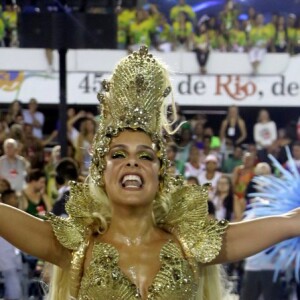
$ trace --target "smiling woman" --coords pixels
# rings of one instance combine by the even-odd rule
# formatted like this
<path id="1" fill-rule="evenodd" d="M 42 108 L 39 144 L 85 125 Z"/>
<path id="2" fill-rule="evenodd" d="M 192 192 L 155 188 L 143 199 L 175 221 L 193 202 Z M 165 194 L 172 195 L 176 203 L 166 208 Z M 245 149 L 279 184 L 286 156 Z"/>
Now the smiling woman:
<path id="1" fill-rule="evenodd" d="M 93 155 L 89 173 L 89 183 L 75 183 L 71 184 L 70 197 L 65 207 L 69 217 L 65 219 L 49 214 L 45 222 L 2 204 L 0 206 L 0 235 L 20 249 L 55 264 L 50 291 L 49 299 L 54 300 L 76 299 L 81 300 L 115 299 L 122 300 L 144 299 L 159 300 L 165 299 L 214 300 L 226 299 L 225 292 L 221 285 L 219 263 L 236 261 L 260 251 L 275 243 L 300 234 L 300 216 L 299 208 L 284 215 L 231 224 L 223 220 L 219 221 L 208 218 L 208 188 L 204 186 L 186 186 L 180 178 L 173 177 L 167 171 L 169 163 L 166 157 L 165 143 L 163 137 L 163 129 L 168 132 L 170 125 L 166 121 L 165 100 L 171 90 L 167 73 L 163 65 L 143 48 L 120 61 L 115 70 L 110 81 L 103 81 L 103 93 L 99 95 L 101 110 L 101 117 L 98 129 L 93 142 Z M 11 220 L 14 220 L 15 230 L 11 231 Z"/>

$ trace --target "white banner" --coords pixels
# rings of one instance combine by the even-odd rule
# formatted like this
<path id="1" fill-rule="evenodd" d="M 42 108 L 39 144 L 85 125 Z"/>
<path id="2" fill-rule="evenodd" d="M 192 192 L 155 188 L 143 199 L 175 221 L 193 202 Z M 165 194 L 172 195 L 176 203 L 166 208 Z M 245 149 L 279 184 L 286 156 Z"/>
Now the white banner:
<path id="1" fill-rule="evenodd" d="M 175 74 L 172 79 L 172 82 L 175 101 L 181 105 L 202 106 L 228 106 L 234 104 L 240 106 L 300 106 L 300 77 L 297 70 L 300 63 L 298 64 L 291 64 L 287 70 L 281 75 L 271 76 L 253 76 L 231 75 L 213 75 L 203 76 L 195 74 Z M 2 71 L 0 74 L 0 102 L 4 103 L 8 103 L 15 99 L 19 99 L 25 103 L 32 97 L 37 98 L 40 104 L 59 104 L 59 80 L 57 71 L 49 76 L 45 72 Z M 93 72 L 69 72 L 67 76 L 67 100 L 68 104 L 98 104 L 96 94 L 100 89 L 102 80 L 111 76 L 106 72 L 101 73 Z"/>

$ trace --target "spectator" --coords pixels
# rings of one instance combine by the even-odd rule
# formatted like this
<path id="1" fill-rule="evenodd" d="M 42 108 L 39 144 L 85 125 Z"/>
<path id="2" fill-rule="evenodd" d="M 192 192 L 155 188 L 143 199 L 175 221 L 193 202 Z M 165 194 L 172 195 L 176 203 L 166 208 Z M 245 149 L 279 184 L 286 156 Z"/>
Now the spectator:
<path id="1" fill-rule="evenodd" d="M 257 74 L 258 68 L 265 55 L 267 51 L 267 47 L 269 46 L 270 42 L 269 34 L 264 25 L 264 17 L 262 14 L 258 14 L 256 18 L 256 22 L 255 25 L 251 30 L 249 34 L 249 55 L 250 63 L 252 64 L 253 72 L 254 75 Z"/>
<path id="2" fill-rule="evenodd" d="M 255 25 L 256 23 L 257 14 L 255 8 L 253 7 L 249 7 L 248 10 L 248 14 L 247 12 L 248 18 L 244 28 L 247 36 L 249 37 L 250 32 Z"/>
<path id="3" fill-rule="evenodd" d="M 185 178 L 192 177 L 198 177 L 203 172 L 203 168 L 200 161 L 200 153 L 198 148 L 196 147 L 198 146 L 192 145 L 190 149 L 188 161 L 185 164 L 184 170 L 184 174 Z"/>
<path id="4" fill-rule="evenodd" d="M 191 50 L 191 46 L 193 37 L 193 27 L 192 23 L 188 20 L 185 13 L 184 12 L 180 12 L 178 16 L 174 22 L 173 21 L 172 25 L 174 36 L 174 44 L 173 48 L 177 50 L 187 50 L 187 51 Z"/>
<path id="5" fill-rule="evenodd" d="M 42 131 L 44 123 L 45 118 L 43 113 L 38 111 L 37 112 L 38 105 L 37 100 L 33 98 L 31 98 L 28 105 L 28 109 L 27 109 L 23 111 L 24 123 L 31 124 L 33 127 L 33 136 L 37 138 L 42 139 L 43 137 L 43 133 Z"/>
<path id="6" fill-rule="evenodd" d="M 295 141 L 292 145 L 292 157 L 295 165 L 299 173 L 300 173 L 300 141 Z M 285 164 L 285 168 L 290 171 L 292 171 L 292 168 L 288 160 Z"/>
<path id="7" fill-rule="evenodd" d="M 239 202 L 234 194 L 233 189 L 232 183 L 230 177 L 226 175 L 223 175 L 218 179 L 215 192 L 211 200 L 215 207 L 215 214 L 216 218 L 220 220 L 225 219 L 231 221 L 238 221 L 242 219 L 242 212 L 239 206 Z"/>
<path id="8" fill-rule="evenodd" d="M 213 49 L 215 49 L 214 45 L 216 40 L 217 30 L 218 32 L 218 27 L 217 20 L 215 16 L 210 16 L 207 22 L 207 29 L 210 43 L 210 47 Z"/>
<path id="9" fill-rule="evenodd" d="M 216 52 L 227 52 L 228 48 L 228 36 L 226 36 L 226 32 L 223 24 L 220 24 L 220 26 L 216 33 L 216 37 L 214 42 L 211 41 L 212 49 L 213 50 Z"/>
<path id="10" fill-rule="evenodd" d="M 30 165 L 28 161 L 23 157 L 17 154 L 18 147 L 17 142 L 13 139 L 10 138 L 5 140 L 3 147 L 4 151 L 4 155 L 0 157 L 0 177 L 8 180 L 10 184 L 12 189 L 14 189 L 17 193 L 21 192 L 25 184 L 25 178 Z"/>
<path id="11" fill-rule="evenodd" d="M 6 121 L 9 127 L 10 127 L 15 123 L 17 123 L 17 117 L 22 114 L 22 106 L 20 101 L 18 100 L 13 100 L 9 106 L 8 111 L 8 112 L 6 116 Z"/>
<path id="12" fill-rule="evenodd" d="M 0 8 L 0 47 L 5 47 L 5 32 L 6 28 L 4 19 L 3 18 L 3 14 L 1 10 L 1 6 Z"/>
<path id="13" fill-rule="evenodd" d="M 236 167 L 242 165 L 243 161 L 242 159 L 243 155 L 243 150 L 241 146 L 239 145 L 235 145 L 233 149 L 233 153 L 226 158 L 223 162 L 222 167 L 222 172 L 227 174 L 231 174 Z"/>
<path id="14" fill-rule="evenodd" d="M 223 26 L 226 31 L 227 32 L 232 29 L 234 25 L 234 21 L 236 20 L 238 15 L 238 11 L 235 6 L 233 1 L 231 0 L 227 0 L 223 11 L 221 11 L 220 15 L 220 19 Z"/>
<path id="15" fill-rule="evenodd" d="M 226 118 L 222 121 L 220 132 L 220 138 L 223 143 L 230 147 L 241 144 L 246 138 L 247 136 L 246 126 L 244 120 L 240 117 L 238 107 L 234 106 L 229 106 L 228 111 Z"/>
<path id="16" fill-rule="evenodd" d="M 4 288 L 5 290 L 4 299 L 12 299 L 16 300 L 23 299 L 22 292 L 21 274 L 22 268 L 22 260 L 20 251 L 1 237 L 0 238 L 0 270 L 2 274 L 4 281 Z M 0 202 L 18 208 L 18 203 L 16 193 L 10 189 L 5 190 L 1 194 Z"/>
<path id="17" fill-rule="evenodd" d="M 247 205 L 251 203 L 253 198 L 252 193 L 258 192 L 260 191 L 259 187 L 265 183 L 263 181 L 259 182 L 258 183 L 257 178 L 253 177 L 249 183 L 247 187 L 245 195 L 246 195 L 246 203 Z M 255 176 L 268 176 L 272 174 L 271 166 L 268 163 L 264 162 L 260 162 L 255 166 L 254 173 Z"/>
<path id="18" fill-rule="evenodd" d="M 126 49 L 128 45 L 129 33 L 129 29 L 130 25 L 134 22 L 136 14 L 136 9 L 134 8 L 121 8 L 119 5 L 116 10 L 117 16 L 117 23 L 118 27 L 117 32 L 117 39 L 118 49 Z"/>
<path id="19" fill-rule="evenodd" d="M 9 137 L 17 141 L 18 146 L 18 150 L 17 153 L 21 155 L 23 153 L 24 149 L 25 142 L 25 138 L 23 130 L 23 126 L 19 124 L 13 124 L 10 128 Z"/>
<path id="20" fill-rule="evenodd" d="M 228 35 L 229 39 L 229 51 L 240 53 L 245 52 L 247 45 L 247 37 L 245 31 L 241 30 L 241 26 L 240 21 L 236 19 L 234 22 L 233 28 L 230 31 Z"/>
<path id="21" fill-rule="evenodd" d="M 78 136 L 75 144 L 76 156 L 75 155 L 76 160 L 79 164 L 81 173 L 84 175 L 86 175 L 88 171 L 91 159 L 90 151 L 93 140 L 96 130 L 96 122 L 91 118 L 86 118 L 81 121 L 79 134 Z"/>
<path id="22" fill-rule="evenodd" d="M 137 50 L 140 45 L 147 45 L 149 48 L 151 45 L 151 33 L 154 31 L 153 24 L 147 22 L 148 12 L 147 12 L 143 9 L 138 9 L 136 12 L 136 21 L 132 22 L 129 28 L 130 43 L 129 47 L 131 51 Z"/>
<path id="23" fill-rule="evenodd" d="M 166 15 L 160 14 L 159 20 L 156 28 L 156 32 L 155 37 L 156 37 L 155 41 L 157 50 L 163 52 L 169 52 L 173 50 L 174 41 L 174 37 L 172 29 L 165 16 Z"/>
<path id="24" fill-rule="evenodd" d="M 171 8 L 170 13 L 170 18 L 173 23 L 178 17 L 180 13 L 182 13 L 186 14 L 191 22 L 194 22 L 196 17 L 196 15 L 191 6 L 187 4 L 185 0 L 179 0 L 178 3 L 178 4 Z"/>
<path id="25" fill-rule="evenodd" d="M 278 19 L 278 23 L 276 29 L 274 42 L 273 40 L 274 50 L 274 52 L 278 53 L 282 53 L 287 52 L 289 43 L 287 29 L 285 24 L 285 20 L 283 16 L 280 16 Z"/>
<path id="26" fill-rule="evenodd" d="M 210 47 L 210 43 L 209 36 L 206 23 L 201 23 L 199 24 L 198 24 L 196 32 L 194 33 L 192 37 L 193 41 L 193 46 L 200 69 L 200 73 L 202 74 L 206 74 L 206 65 L 208 60 Z"/>
<path id="27" fill-rule="evenodd" d="M 3 13 L 3 18 L 5 22 L 6 26 L 6 31 L 7 39 L 6 46 L 11 47 L 17 47 L 19 46 L 17 30 L 18 16 L 18 11 L 19 9 L 17 5 L 7 4 L 6 3 L 6 8 L 4 12 Z"/>
<path id="28" fill-rule="evenodd" d="M 245 259 L 244 269 L 244 273 L 242 281 L 241 295 L 240 300 L 252 300 L 267 299 L 277 300 L 288 299 L 283 297 L 284 285 L 279 275 L 275 282 L 274 279 L 274 274 L 276 267 L 276 255 L 271 262 L 265 250 L 253 256 L 249 257 Z"/>
<path id="29" fill-rule="evenodd" d="M 221 172 L 217 171 L 218 164 L 217 157 L 211 154 L 212 155 L 208 155 L 205 159 L 205 168 L 198 177 L 199 184 L 204 185 L 202 184 L 210 183 L 211 185 L 210 189 L 209 190 L 209 199 L 212 199 L 216 189 L 217 183 L 222 174 Z"/>
<path id="30" fill-rule="evenodd" d="M 254 155 L 249 152 L 246 152 L 243 157 L 243 164 L 234 168 L 232 176 L 232 180 L 233 184 L 234 192 L 240 202 L 241 207 L 244 209 L 246 205 L 246 190 L 249 183 L 254 176 L 255 159 Z"/>
<path id="31" fill-rule="evenodd" d="M 258 157 L 260 161 L 266 161 L 267 152 L 267 148 L 271 146 L 277 139 L 277 128 L 275 122 L 270 119 L 269 112 L 265 109 L 261 109 L 258 114 L 258 117 L 257 122 L 254 126 L 253 134 L 255 143 L 256 143 L 256 148 L 258 152 Z"/>
<path id="32" fill-rule="evenodd" d="M 221 142 L 219 137 L 214 134 L 214 131 L 212 127 L 208 126 L 206 126 L 203 131 L 203 135 L 205 136 L 209 136 L 211 140 L 210 148 L 214 151 L 215 150 L 219 151 L 219 149 L 221 146 Z"/>
<path id="33" fill-rule="evenodd" d="M 284 128 L 280 128 L 279 127 L 277 137 L 278 135 L 277 141 L 277 145 L 279 149 L 278 157 L 278 161 L 282 164 L 284 164 L 287 160 L 286 147 L 289 147 L 291 151 L 293 141 L 296 140 L 296 136 L 295 131 L 294 124 L 289 124 Z"/>
<path id="34" fill-rule="evenodd" d="M 223 35 L 223 29 L 226 27 L 222 24 L 218 25 L 216 17 L 212 16 L 210 16 L 208 20 L 205 20 L 205 21 L 207 25 L 207 29 L 209 41 L 209 45 L 210 49 L 211 50 L 215 52 L 226 52 L 227 50 L 227 46 L 226 41 Z"/>
<path id="35" fill-rule="evenodd" d="M 73 107 L 67 109 L 67 129 L 68 135 L 67 133 L 68 139 L 74 146 L 76 145 L 76 141 L 78 137 L 79 133 L 77 129 L 76 129 L 74 125 L 77 121 L 86 117 L 91 117 L 90 114 L 82 110 L 77 113 Z"/>
<path id="36" fill-rule="evenodd" d="M 52 210 L 55 215 L 60 216 L 66 217 L 67 215 L 65 208 L 65 205 L 70 195 L 70 187 L 69 185 L 70 181 L 78 181 L 78 170 L 77 165 L 75 161 L 69 158 L 64 158 L 57 164 L 56 169 L 56 178 L 55 176 L 57 186 L 58 188 L 58 197 L 54 205 Z"/>
<path id="37" fill-rule="evenodd" d="M 206 135 L 204 136 L 203 137 L 203 149 L 200 150 L 200 160 L 201 164 L 205 165 L 205 160 L 208 155 L 212 154 L 216 157 L 218 158 L 217 155 L 218 154 L 214 152 L 216 151 L 212 151 L 211 146 L 211 141 L 212 137 L 207 135 Z"/>
<path id="38" fill-rule="evenodd" d="M 269 22 L 265 25 L 265 29 L 267 32 L 270 43 L 267 49 L 269 53 L 274 51 L 274 42 L 275 38 L 276 30 L 278 23 L 278 15 L 277 13 L 273 13 L 272 16 L 271 21 Z"/>
<path id="39" fill-rule="evenodd" d="M 190 121 L 189 119 L 189 122 L 194 131 L 196 125 L 200 122 L 203 128 L 206 124 L 207 122 L 207 117 L 206 115 L 202 113 L 200 113 L 196 114 Z"/>
<path id="40" fill-rule="evenodd" d="M 45 175 L 46 173 L 47 190 L 47 194 L 49 198 L 50 198 L 52 203 L 56 200 L 58 191 L 57 190 L 55 179 L 55 169 L 57 165 L 61 158 L 61 146 L 57 145 L 52 148 L 50 158 L 44 169 Z"/>
<path id="41" fill-rule="evenodd" d="M 44 214 L 52 209 L 52 204 L 50 200 L 46 194 L 46 177 L 45 173 L 37 169 L 32 169 L 28 174 L 26 178 L 27 185 L 22 192 L 22 196 L 20 202 L 20 208 L 26 212 L 36 217 L 42 217 Z"/>
<path id="42" fill-rule="evenodd" d="M 296 25 L 295 36 L 293 42 L 293 48 L 292 53 L 295 55 L 300 53 L 300 19 L 299 17 L 296 23 Z"/>
<path id="43" fill-rule="evenodd" d="M 199 185 L 199 183 L 197 177 L 191 176 L 187 178 L 186 179 L 186 183 L 190 185 Z"/>
<path id="44" fill-rule="evenodd" d="M 201 121 L 199 121 L 195 124 L 194 129 L 193 141 L 195 145 L 198 149 L 203 149 L 203 134 L 204 130 L 203 129 L 203 125 Z"/>
<path id="45" fill-rule="evenodd" d="M 296 42 L 296 15 L 292 13 L 288 15 L 287 26 L 287 33 L 288 47 L 288 51 L 291 55 L 294 54 L 294 46 Z"/>
<path id="46" fill-rule="evenodd" d="M 178 160 L 183 162 L 183 163 L 187 162 L 189 155 L 191 146 L 193 145 L 192 138 L 192 130 L 188 127 L 181 129 L 181 132 L 178 145 L 178 152 L 176 158 Z"/>
<path id="47" fill-rule="evenodd" d="M 167 157 L 170 162 L 172 167 L 175 167 L 175 174 L 179 174 L 184 175 L 184 163 L 181 161 L 176 159 L 176 157 L 178 150 L 177 145 L 173 143 L 169 143 L 167 146 L 166 153 L 167 151 Z"/>
<path id="48" fill-rule="evenodd" d="M 33 125 L 28 123 L 25 123 L 23 127 L 24 141 L 23 153 L 22 153 L 26 159 L 30 162 L 31 166 L 31 168 L 43 168 L 44 160 L 44 145 L 42 141 L 38 138 L 33 135 Z"/>

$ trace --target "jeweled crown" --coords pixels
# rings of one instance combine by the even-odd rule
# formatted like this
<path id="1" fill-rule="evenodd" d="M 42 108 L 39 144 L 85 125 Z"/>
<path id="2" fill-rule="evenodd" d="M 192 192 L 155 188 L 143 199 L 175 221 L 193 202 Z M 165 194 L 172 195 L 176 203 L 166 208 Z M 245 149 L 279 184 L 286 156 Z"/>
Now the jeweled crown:
<path id="1" fill-rule="evenodd" d="M 133 53 L 121 60 L 116 67 L 110 80 L 104 80 L 102 84 L 103 91 L 97 95 L 100 103 L 101 113 L 99 128 L 95 137 L 93 148 L 93 156 L 91 168 L 91 175 L 93 180 L 97 182 L 101 179 L 101 174 L 104 169 L 105 165 L 103 158 L 108 151 L 108 148 L 111 137 L 117 135 L 119 131 L 127 128 L 134 129 L 140 129 L 149 134 L 152 138 L 160 139 L 163 125 L 163 121 L 161 117 L 164 103 L 164 99 L 168 96 L 171 90 L 165 68 L 153 55 L 148 53 L 147 47 L 142 46 L 139 51 Z"/>

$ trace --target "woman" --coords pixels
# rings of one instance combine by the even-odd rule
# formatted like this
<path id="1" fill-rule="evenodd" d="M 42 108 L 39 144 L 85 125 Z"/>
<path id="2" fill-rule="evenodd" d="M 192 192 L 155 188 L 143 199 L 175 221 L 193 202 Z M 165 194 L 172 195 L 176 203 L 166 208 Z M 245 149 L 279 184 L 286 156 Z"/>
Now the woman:
<path id="1" fill-rule="evenodd" d="M 215 212 L 216 218 L 220 220 L 225 219 L 232 221 L 242 220 L 242 211 L 240 211 L 240 206 L 238 201 L 235 195 L 234 195 L 232 183 L 230 177 L 226 175 L 222 175 L 219 179 L 217 183 L 215 194 L 211 200 L 215 207 Z"/>
<path id="2" fill-rule="evenodd" d="M 279 16 L 277 25 L 275 33 L 274 39 L 271 43 L 275 46 L 274 47 L 273 51 L 277 53 L 283 53 L 287 52 L 289 43 L 288 34 L 285 22 L 285 20 L 284 16 Z"/>
<path id="3" fill-rule="evenodd" d="M 254 176 L 254 170 L 256 162 L 256 158 L 254 154 L 249 152 L 246 152 L 243 156 L 243 164 L 238 166 L 234 168 L 232 176 L 232 181 L 234 189 L 234 192 L 239 201 L 240 205 L 243 209 L 241 210 L 244 210 L 246 206 L 246 191 L 247 187 L 251 180 Z"/>
<path id="4" fill-rule="evenodd" d="M 210 49 L 210 43 L 207 25 L 204 23 L 200 23 L 199 25 L 198 23 L 197 31 L 193 34 L 192 38 L 193 42 L 193 47 L 196 54 L 197 61 L 200 68 L 200 73 L 202 74 L 206 74 L 207 70 L 206 69 L 207 62 L 209 57 Z"/>
<path id="5" fill-rule="evenodd" d="M 51 211 L 52 205 L 50 198 L 46 195 L 46 174 L 38 169 L 32 169 L 28 174 L 26 178 L 27 185 L 23 190 L 21 196 L 19 208 L 32 215 L 38 217 L 42 217 L 46 211 Z"/>
<path id="6" fill-rule="evenodd" d="M 218 160 L 216 156 L 212 154 L 208 154 L 210 155 L 207 155 L 204 162 L 205 166 L 201 171 L 199 175 L 198 176 L 198 180 L 201 185 L 208 183 L 210 184 L 209 193 L 209 198 L 210 200 L 215 192 L 215 191 L 217 184 L 218 181 L 222 174 L 217 170 L 218 168 Z"/>
<path id="7" fill-rule="evenodd" d="M 226 117 L 222 122 L 220 132 L 220 137 L 221 141 L 225 141 L 227 145 L 231 147 L 237 145 L 241 144 L 246 138 L 247 136 L 246 126 L 244 120 L 240 117 L 238 107 L 234 106 L 232 106 L 228 108 L 228 112 Z"/>
<path id="8" fill-rule="evenodd" d="M 6 121 L 10 128 L 14 123 L 18 122 L 17 121 L 17 117 L 21 114 L 22 116 L 22 105 L 20 101 L 18 100 L 14 100 L 14 102 L 13 100 L 9 106 L 8 111 L 8 112 L 6 116 Z"/>
<path id="9" fill-rule="evenodd" d="M 223 299 L 219 287 L 218 266 L 208 265 L 238 260 L 257 252 L 277 242 L 300 234 L 300 211 L 297 209 L 285 215 L 228 225 L 223 221 L 207 220 L 207 191 L 205 187 L 187 186 L 168 176 L 164 142 L 161 133 L 161 127 L 164 122 L 160 106 L 170 91 L 169 84 L 165 69 L 142 47 L 140 51 L 122 60 L 117 67 L 110 81 L 103 84 L 105 93 L 99 96 L 102 107 L 102 116 L 93 146 L 93 158 L 90 170 L 90 186 L 82 184 L 73 184 L 69 202 L 67 203 L 68 219 L 50 216 L 48 222 L 37 219 L 17 210 L 0 204 L 0 235 L 22 250 L 46 260 L 58 266 L 51 291 L 50 299 L 61 300 L 69 299 L 70 295 L 78 299 Z M 11 220 L 14 220 L 14 231 L 11 230 Z"/>
<path id="10" fill-rule="evenodd" d="M 265 109 L 261 109 L 259 112 L 257 121 L 255 125 L 254 124 L 253 133 L 254 139 L 258 153 L 258 157 L 260 161 L 266 161 L 267 159 L 267 148 L 271 146 L 277 139 L 277 127 L 275 122 L 270 119 L 269 112 Z"/>
<path id="11" fill-rule="evenodd" d="M 79 134 L 78 135 L 76 139 L 75 146 L 76 151 L 75 158 L 79 164 L 80 166 L 81 172 L 83 175 L 87 175 L 89 166 L 91 161 L 91 152 L 90 154 L 92 142 L 96 131 L 96 124 L 94 120 L 90 117 L 85 119 L 81 121 Z"/>
<path id="12" fill-rule="evenodd" d="M 192 176 L 198 178 L 196 177 L 200 176 L 201 172 L 203 172 L 204 168 L 200 161 L 200 152 L 197 146 L 193 145 L 190 149 L 188 161 L 184 164 L 184 174 L 185 178 L 191 177 Z"/>

